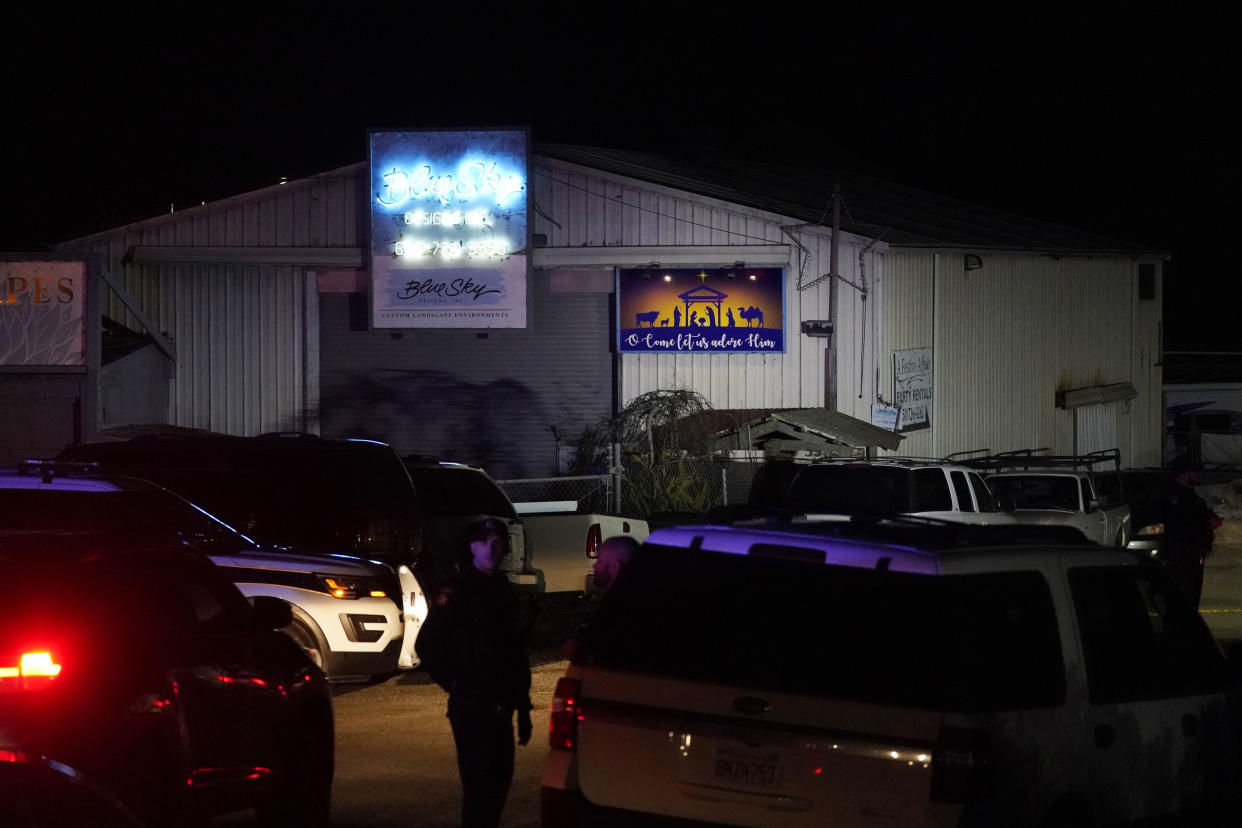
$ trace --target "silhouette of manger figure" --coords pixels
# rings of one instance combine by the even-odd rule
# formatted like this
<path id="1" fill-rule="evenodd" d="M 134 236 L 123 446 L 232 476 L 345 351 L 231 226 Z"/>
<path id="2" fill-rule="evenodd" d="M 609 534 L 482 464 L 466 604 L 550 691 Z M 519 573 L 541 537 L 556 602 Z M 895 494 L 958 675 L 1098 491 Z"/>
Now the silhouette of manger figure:
<path id="1" fill-rule="evenodd" d="M 688 327 L 718 327 L 718 321 L 723 319 L 721 306 L 727 297 L 726 293 L 720 291 L 703 284 L 678 295 L 685 307 L 685 315 Z M 680 309 L 675 308 L 673 313 L 674 327 L 679 327 Z M 702 316 L 697 309 L 692 309 L 690 305 L 705 305 Z M 701 278 L 706 278 L 705 274 L 701 274 Z"/>

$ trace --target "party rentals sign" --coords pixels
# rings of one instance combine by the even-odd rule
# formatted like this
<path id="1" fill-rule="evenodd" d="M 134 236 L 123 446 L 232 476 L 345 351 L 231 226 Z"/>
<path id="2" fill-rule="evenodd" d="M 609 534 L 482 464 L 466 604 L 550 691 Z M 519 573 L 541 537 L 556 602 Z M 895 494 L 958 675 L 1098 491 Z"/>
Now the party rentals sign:
<path id="1" fill-rule="evenodd" d="M 930 428 L 930 421 L 933 398 L 932 348 L 916 348 L 893 351 L 893 371 L 894 389 L 893 394 L 896 407 L 900 410 L 899 432 L 907 432 Z"/>
<path id="2" fill-rule="evenodd" d="M 528 263 L 527 185 L 528 136 L 525 130 L 372 132 L 370 136 L 372 323 L 377 328 L 426 327 L 525 328 Z"/>
<path id="3" fill-rule="evenodd" d="M 728 268 L 656 268 L 618 269 L 617 273 L 618 351 L 630 353 L 780 353 L 784 352 L 784 269 L 732 267 Z"/>

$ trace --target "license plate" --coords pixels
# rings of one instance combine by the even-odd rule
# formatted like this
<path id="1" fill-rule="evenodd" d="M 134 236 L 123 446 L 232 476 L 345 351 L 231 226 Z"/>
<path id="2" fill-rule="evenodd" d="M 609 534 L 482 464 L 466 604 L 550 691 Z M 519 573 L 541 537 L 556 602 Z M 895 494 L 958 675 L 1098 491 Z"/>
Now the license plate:
<path id="1" fill-rule="evenodd" d="M 766 788 L 780 787 L 780 752 L 768 750 L 721 746 L 716 749 L 714 771 L 717 779 L 735 784 Z"/>

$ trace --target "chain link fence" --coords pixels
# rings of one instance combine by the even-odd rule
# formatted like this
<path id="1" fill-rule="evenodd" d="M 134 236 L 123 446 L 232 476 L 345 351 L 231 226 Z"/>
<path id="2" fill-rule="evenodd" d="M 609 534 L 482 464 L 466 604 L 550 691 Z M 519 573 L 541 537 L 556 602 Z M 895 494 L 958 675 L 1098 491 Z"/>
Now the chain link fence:
<path id="1" fill-rule="evenodd" d="M 643 518 L 665 513 L 698 514 L 722 506 L 746 503 L 756 474 L 763 462 L 727 459 L 684 459 L 648 465 L 631 459 L 621 474 L 496 480 L 513 502 L 575 501 L 577 511 L 611 513 Z"/>
<path id="2" fill-rule="evenodd" d="M 609 513 L 615 510 L 615 475 L 577 476 L 499 480 L 495 481 L 514 503 L 541 502 L 576 502 L 576 511 Z"/>

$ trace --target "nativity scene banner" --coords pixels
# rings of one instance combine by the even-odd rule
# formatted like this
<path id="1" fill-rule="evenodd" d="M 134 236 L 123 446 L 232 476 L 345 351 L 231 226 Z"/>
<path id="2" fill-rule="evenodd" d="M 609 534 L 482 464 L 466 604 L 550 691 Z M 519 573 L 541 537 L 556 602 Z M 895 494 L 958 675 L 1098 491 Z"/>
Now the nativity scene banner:
<path id="1" fill-rule="evenodd" d="M 618 352 L 629 353 L 784 353 L 784 268 L 649 268 L 617 269 Z"/>

